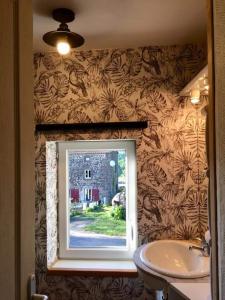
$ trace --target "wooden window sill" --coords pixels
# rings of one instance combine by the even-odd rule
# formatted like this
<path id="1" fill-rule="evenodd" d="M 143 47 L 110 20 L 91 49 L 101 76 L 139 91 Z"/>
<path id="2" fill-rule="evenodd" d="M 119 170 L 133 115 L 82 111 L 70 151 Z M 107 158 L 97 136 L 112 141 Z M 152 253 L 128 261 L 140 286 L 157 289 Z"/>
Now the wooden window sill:
<path id="1" fill-rule="evenodd" d="M 115 261 L 103 260 L 67 260 L 59 259 L 48 268 L 48 274 L 51 275 L 74 276 L 75 275 L 88 276 L 111 277 L 137 277 L 138 275 L 137 268 L 132 260 Z"/>

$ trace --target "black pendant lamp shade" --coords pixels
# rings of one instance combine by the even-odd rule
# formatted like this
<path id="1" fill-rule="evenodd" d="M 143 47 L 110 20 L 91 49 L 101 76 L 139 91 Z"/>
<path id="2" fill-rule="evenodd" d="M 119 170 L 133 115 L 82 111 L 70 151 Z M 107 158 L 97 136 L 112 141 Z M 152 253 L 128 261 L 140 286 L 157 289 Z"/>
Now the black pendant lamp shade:
<path id="1" fill-rule="evenodd" d="M 54 20 L 60 22 L 60 26 L 59 27 L 56 31 L 52 31 L 48 32 L 43 35 L 43 40 L 49 45 L 55 47 L 59 41 L 63 41 L 68 42 L 71 48 L 76 48 L 82 46 L 84 43 L 84 38 L 80 35 L 70 31 L 67 24 L 65 24 L 71 22 L 75 19 L 75 15 L 74 12 L 68 9 L 64 8 L 60 8 L 53 10 L 52 15 Z"/>

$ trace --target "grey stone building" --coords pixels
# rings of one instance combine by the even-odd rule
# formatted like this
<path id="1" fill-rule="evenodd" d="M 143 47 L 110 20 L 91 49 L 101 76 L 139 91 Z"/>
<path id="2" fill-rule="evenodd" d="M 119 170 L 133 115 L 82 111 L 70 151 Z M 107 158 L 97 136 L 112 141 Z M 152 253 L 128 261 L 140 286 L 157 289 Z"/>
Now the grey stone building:
<path id="1" fill-rule="evenodd" d="M 101 201 L 101 203 L 109 204 L 114 196 L 118 190 L 118 151 L 105 151 L 103 152 L 75 152 L 69 154 L 69 189 L 70 197 L 72 202 L 94 202 Z"/>

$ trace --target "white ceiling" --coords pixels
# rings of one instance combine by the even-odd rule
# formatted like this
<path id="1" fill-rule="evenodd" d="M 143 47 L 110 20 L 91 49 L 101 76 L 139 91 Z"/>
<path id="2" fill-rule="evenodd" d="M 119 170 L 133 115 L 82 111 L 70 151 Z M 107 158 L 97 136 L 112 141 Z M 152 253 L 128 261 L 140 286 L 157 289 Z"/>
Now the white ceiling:
<path id="1" fill-rule="evenodd" d="M 202 41 L 206 40 L 206 0 L 33 0 L 34 51 L 52 51 L 55 49 L 45 45 L 42 39 L 42 35 L 46 32 L 57 29 L 58 23 L 51 18 L 51 11 L 56 8 L 63 7 L 73 9 L 76 13 L 76 19 L 68 25 L 71 30 L 82 35 L 86 39 L 85 44 L 79 49 L 90 49 L 145 46 L 152 45 L 161 45 L 182 44 L 191 42 Z"/>

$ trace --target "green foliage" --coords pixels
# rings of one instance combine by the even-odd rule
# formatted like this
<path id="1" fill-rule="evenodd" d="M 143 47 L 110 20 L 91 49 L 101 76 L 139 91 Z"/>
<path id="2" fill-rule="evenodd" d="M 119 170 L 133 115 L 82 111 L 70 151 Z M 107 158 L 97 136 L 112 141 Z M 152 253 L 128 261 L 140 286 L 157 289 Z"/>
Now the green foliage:
<path id="1" fill-rule="evenodd" d="M 71 209 L 70 212 L 70 217 L 73 217 L 82 215 L 82 212 L 79 211 L 75 209 Z"/>
<path id="2" fill-rule="evenodd" d="M 89 207 L 84 211 L 89 212 L 98 212 L 102 211 L 102 207 L 100 206 L 96 205 L 93 207 Z"/>
<path id="3" fill-rule="evenodd" d="M 118 193 L 120 193 L 124 192 L 125 193 L 126 192 L 126 188 L 124 186 L 120 186 L 122 187 L 118 188 Z"/>
<path id="4" fill-rule="evenodd" d="M 112 208 L 111 212 L 111 216 L 116 220 L 126 220 L 126 208 L 124 206 L 120 205 L 121 206 L 116 206 L 113 208 Z"/>
<path id="5" fill-rule="evenodd" d="M 83 228 L 83 230 L 90 232 L 101 234 L 104 234 L 110 236 L 125 236 L 126 232 L 126 221 L 124 220 L 117 220 L 111 216 L 112 206 L 100 206 L 102 207 L 96 206 L 100 209 L 92 210 L 95 208 L 88 208 L 84 211 L 80 213 L 77 216 L 78 219 L 79 217 L 79 221 L 84 220 L 88 220 L 92 222 Z M 75 219 L 76 221 L 76 217 L 75 215 Z"/>

